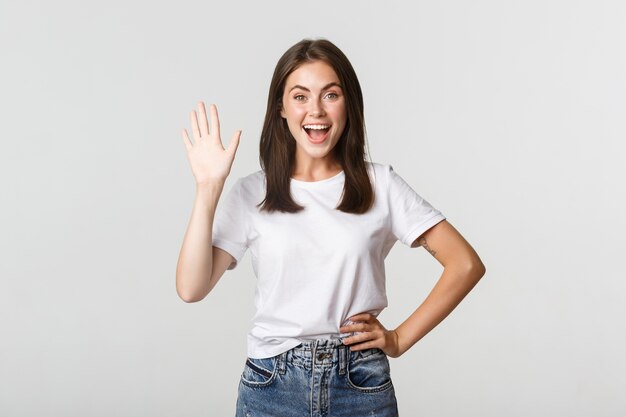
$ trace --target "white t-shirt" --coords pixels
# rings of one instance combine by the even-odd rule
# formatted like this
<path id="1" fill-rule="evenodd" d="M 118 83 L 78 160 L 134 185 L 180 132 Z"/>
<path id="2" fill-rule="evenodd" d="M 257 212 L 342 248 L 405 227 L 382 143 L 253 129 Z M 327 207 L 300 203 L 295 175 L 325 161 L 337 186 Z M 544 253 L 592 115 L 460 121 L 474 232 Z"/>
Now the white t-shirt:
<path id="1" fill-rule="evenodd" d="M 227 194 L 219 200 L 213 227 L 213 245 L 230 253 L 236 259 L 227 269 L 235 269 L 246 251 L 250 249 L 252 266 L 257 279 L 255 298 L 256 311 L 248 337 L 248 356 L 252 358 L 265 358 L 275 356 L 296 346 L 304 339 L 340 337 L 339 328 L 350 316 L 365 312 L 377 315 L 387 306 L 384 260 L 397 239 L 408 246 L 425 231 L 445 219 L 444 215 L 420 196 L 388 165 L 366 162 L 375 193 L 375 203 L 366 214 L 351 214 L 334 209 L 340 203 L 345 177 L 344 171 L 328 179 L 312 182 L 291 179 L 291 193 L 294 200 L 306 208 L 298 213 L 262 212 L 255 206 L 264 199 L 266 191 L 264 171 L 260 170 L 237 180 Z"/>

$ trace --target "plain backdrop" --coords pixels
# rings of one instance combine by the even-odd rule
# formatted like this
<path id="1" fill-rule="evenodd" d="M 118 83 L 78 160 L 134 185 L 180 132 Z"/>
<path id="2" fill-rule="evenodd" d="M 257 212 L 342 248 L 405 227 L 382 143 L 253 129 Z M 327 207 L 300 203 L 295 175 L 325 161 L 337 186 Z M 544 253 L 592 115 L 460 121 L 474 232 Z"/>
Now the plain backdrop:
<path id="1" fill-rule="evenodd" d="M 626 99 L 626 4 L 622 1 L 457 1 L 433 2 L 315 1 L 220 1 L 1 1 L 0 6 L 0 196 L 0 416 L 46 416 L 233 416 L 237 385 L 243 368 L 255 281 L 248 253 L 204 301 L 186 305 L 175 293 L 175 267 L 194 199 L 194 181 L 180 133 L 199 100 L 218 104 L 225 146 L 236 128 L 244 131 L 225 191 L 240 177 L 259 169 L 258 144 L 270 80 L 276 61 L 288 47 L 305 37 L 325 37 L 341 48 L 353 63 L 364 92 L 370 158 L 390 165 L 421 195 L 442 212 L 474 247 L 487 267 L 487 274 L 448 318 L 391 365 L 401 416 L 450 416 L 626 416 L 626 351 L 624 250 Z M 388 327 L 397 326 L 424 300 L 443 269 L 424 249 L 411 249 L 398 242 L 386 260 L 389 306 L 379 318 Z"/>

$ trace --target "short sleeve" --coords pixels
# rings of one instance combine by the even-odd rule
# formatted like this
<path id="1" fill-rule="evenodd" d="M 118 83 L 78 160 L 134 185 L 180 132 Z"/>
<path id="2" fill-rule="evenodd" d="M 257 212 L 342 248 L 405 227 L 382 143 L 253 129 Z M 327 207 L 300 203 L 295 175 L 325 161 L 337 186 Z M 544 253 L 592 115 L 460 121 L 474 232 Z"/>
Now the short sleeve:
<path id="1" fill-rule="evenodd" d="M 441 221 L 445 219 L 444 215 L 418 194 L 407 184 L 405 180 L 394 171 L 392 166 L 388 164 L 388 183 L 389 211 L 391 219 L 391 227 L 393 235 L 405 245 L 409 246 L 423 233 Z"/>
<path id="2" fill-rule="evenodd" d="M 226 251 L 236 259 L 227 269 L 231 270 L 235 268 L 245 253 L 248 246 L 247 239 L 247 220 L 245 216 L 245 202 L 242 196 L 242 180 L 240 177 L 225 196 L 223 194 L 218 203 L 214 219 L 212 236 L 213 246 L 218 247 Z"/>

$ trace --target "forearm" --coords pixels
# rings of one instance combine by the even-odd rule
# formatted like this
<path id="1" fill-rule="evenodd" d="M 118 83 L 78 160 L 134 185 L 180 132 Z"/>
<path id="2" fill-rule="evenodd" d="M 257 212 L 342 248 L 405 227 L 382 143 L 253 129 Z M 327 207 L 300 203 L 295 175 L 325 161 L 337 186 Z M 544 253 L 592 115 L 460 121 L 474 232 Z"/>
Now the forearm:
<path id="1" fill-rule="evenodd" d="M 482 264 L 478 267 L 464 268 L 452 266 L 445 267 L 440 278 L 426 299 L 395 331 L 398 338 L 399 355 L 404 353 L 448 316 L 477 283 L 484 274 L 484 268 Z"/>
<path id="2" fill-rule="evenodd" d="M 187 302 L 199 301 L 207 295 L 211 289 L 212 253 L 212 238 L 213 222 L 217 205 L 224 186 L 223 181 L 209 184 L 197 185 L 196 194 L 191 216 L 184 238 L 177 265 L 176 274 L 176 289 L 179 296 Z"/>

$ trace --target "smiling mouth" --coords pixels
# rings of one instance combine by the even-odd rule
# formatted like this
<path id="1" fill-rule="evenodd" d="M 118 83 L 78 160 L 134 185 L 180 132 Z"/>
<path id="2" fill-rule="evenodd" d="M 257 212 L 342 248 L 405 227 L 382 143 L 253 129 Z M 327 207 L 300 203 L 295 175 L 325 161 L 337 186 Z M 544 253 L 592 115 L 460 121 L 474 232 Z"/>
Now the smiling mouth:
<path id="1" fill-rule="evenodd" d="M 331 125 L 327 124 L 310 124 L 302 126 L 309 137 L 311 141 L 316 143 L 320 143 L 324 141 L 330 129 Z"/>

